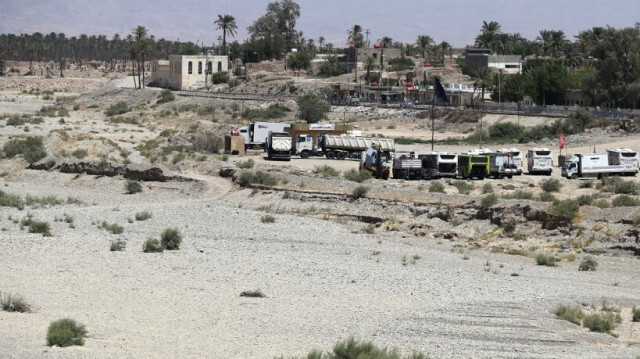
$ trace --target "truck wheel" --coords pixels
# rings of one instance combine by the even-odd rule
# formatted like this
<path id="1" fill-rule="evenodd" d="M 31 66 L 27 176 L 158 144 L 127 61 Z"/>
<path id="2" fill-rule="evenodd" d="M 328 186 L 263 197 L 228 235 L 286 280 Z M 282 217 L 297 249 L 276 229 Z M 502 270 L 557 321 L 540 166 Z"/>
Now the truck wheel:
<path id="1" fill-rule="evenodd" d="M 347 155 L 343 152 L 337 152 L 336 154 L 336 158 L 340 160 L 344 160 L 346 156 Z"/>
<path id="2" fill-rule="evenodd" d="M 329 159 L 335 159 L 336 155 L 336 153 L 332 151 L 330 151 L 326 153 L 326 158 Z"/>
<path id="3" fill-rule="evenodd" d="M 307 159 L 311 156 L 310 155 L 309 151 L 305 150 L 300 153 L 300 157 L 303 159 Z"/>
<path id="4" fill-rule="evenodd" d="M 576 179 L 578 178 L 577 173 L 576 175 L 575 173 L 571 175 L 570 178 L 575 180 Z"/>

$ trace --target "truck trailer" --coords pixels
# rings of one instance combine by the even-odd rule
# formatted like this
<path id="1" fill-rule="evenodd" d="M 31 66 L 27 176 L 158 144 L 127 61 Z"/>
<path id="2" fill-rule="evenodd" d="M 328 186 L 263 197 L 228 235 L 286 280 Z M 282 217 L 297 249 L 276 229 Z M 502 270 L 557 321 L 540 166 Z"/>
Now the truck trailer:
<path id="1" fill-rule="evenodd" d="M 361 152 L 365 151 L 370 148 L 374 147 L 380 150 L 384 162 L 388 162 L 392 158 L 391 153 L 395 152 L 395 144 L 393 139 L 370 137 L 359 137 L 337 136 L 324 135 L 320 137 L 320 144 L 322 151 L 328 159 L 360 158 Z"/>
<path id="2" fill-rule="evenodd" d="M 496 179 L 505 177 L 510 178 L 517 173 L 517 168 L 513 161 L 511 154 L 507 153 L 492 153 L 488 155 L 489 157 L 489 175 Z"/>
<path id="3" fill-rule="evenodd" d="M 533 148 L 528 150 L 527 155 L 527 168 L 529 174 L 544 174 L 549 175 L 552 173 L 553 165 L 553 155 L 551 150 L 547 148 Z"/>
<path id="4" fill-rule="evenodd" d="M 575 154 L 562 166 L 562 176 L 573 179 L 584 177 L 596 177 L 600 178 L 611 175 L 627 175 L 631 174 L 635 175 L 638 171 L 638 167 L 637 162 L 631 162 L 621 161 L 615 154 L 611 156 L 607 153 L 602 154 Z"/>
<path id="5" fill-rule="evenodd" d="M 269 132 L 285 132 L 291 125 L 287 123 L 256 122 L 239 128 L 240 135 L 244 137 L 245 143 L 245 149 L 262 149 L 266 150 L 267 148 L 266 144 Z"/>
<path id="6" fill-rule="evenodd" d="M 476 178 L 480 180 L 484 179 L 489 173 L 489 154 L 478 154 L 469 153 L 465 154 L 458 154 L 458 165 L 457 167 L 459 176 L 464 179 L 469 178 L 469 179 Z"/>
<path id="7" fill-rule="evenodd" d="M 423 171 L 422 164 L 422 160 L 416 157 L 415 152 L 411 152 L 407 153 L 406 152 L 402 153 L 396 153 L 394 154 L 392 170 L 393 178 L 400 179 L 421 179 Z"/>
<path id="8" fill-rule="evenodd" d="M 290 128 L 286 131 L 290 133 L 293 140 L 293 148 L 292 153 L 301 156 L 301 158 L 305 159 L 311 156 L 325 156 L 319 148 L 319 138 L 323 135 L 361 135 L 361 131 L 355 130 L 353 124 L 344 124 L 340 123 L 336 124 L 299 124 L 292 124 Z"/>
<path id="9" fill-rule="evenodd" d="M 621 164 L 628 165 L 633 169 L 625 174 L 635 176 L 638 171 L 639 162 L 638 155 L 637 151 L 632 150 L 627 148 L 618 148 L 616 149 L 606 149 L 609 159 L 609 163 L 614 164 Z"/>
<path id="10" fill-rule="evenodd" d="M 457 174 L 458 159 L 458 155 L 444 152 L 432 152 L 432 153 L 417 155 L 421 159 L 422 171 L 422 179 L 435 179 L 445 177 L 455 178 Z"/>
<path id="11" fill-rule="evenodd" d="M 291 160 L 291 153 L 292 143 L 290 134 L 286 132 L 273 132 L 269 132 L 267 140 L 267 157 L 269 160 L 278 159 L 289 161 Z"/>

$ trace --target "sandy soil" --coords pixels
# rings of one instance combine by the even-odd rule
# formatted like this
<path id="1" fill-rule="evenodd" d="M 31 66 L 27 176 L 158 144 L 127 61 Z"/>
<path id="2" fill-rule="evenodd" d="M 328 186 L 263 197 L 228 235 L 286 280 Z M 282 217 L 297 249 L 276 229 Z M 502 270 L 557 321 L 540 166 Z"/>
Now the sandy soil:
<path id="1" fill-rule="evenodd" d="M 531 256 L 500 254 L 474 244 L 498 226 L 478 219 L 454 224 L 416 212 L 449 205 L 451 211 L 463 215 L 483 193 L 479 182 L 470 195 L 460 195 L 450 184 L 443 195 L 418 189 L 429 182 L 396 180 L 365 182 L 371 190 L 367 198 L 354 201 L 348 197 L 357 183 L 313 174 L 315 167 L 327 164 L 343 172 L 357 167 L 357 161 L 316 158 L 286 162 L 265 161 L 261 152 L 250 155 L 257 168 L 282 178 L 275 188 L 245 188 L 217 175 L 220 168 L 231 167 L 247 158 L 230 157 L 227 163 L 214 154 L 199 162 L 194 156 L 172 164 L 173 153 L 162 163 L 183 181 L 145 182 L 141 194 L 124 194 L 124 178 L 27 170 L 22 159 L 0 159 L 0 190 L 22 196 L 76 197 L 83 203 L 24 208 L 0 207 L 0 292 L 23 294 L 34 310 L 26 314 L 0 312 L 0 358 L 204 358 L 268 358 L 304 355 L 314 348 L 328 350 L 338 341 L 353 337 L 397 349 L 405 355 L 417 349 L 435 358 L 637 358 L 640 354 L 640 324 L 631 322 L 630 307 L 640 305 L 640 269 L 637 258 L 625 251 L 608 252 L 597 257 L 600 266 L 596 272 L 578 272 L 577 265 L 586 254 L 563 249 L 560 244 L 578 237 L 575 231 L 551 233 L 537 228 L 521 243 L 507 237 L 495 238 L 502 243 L 555 250 L 562 254 L 577 253 L 577 261 L 562 260 L 557 267 L 537 266 Z M 60 123 L 57 116 L 37 125 L 9 126 L 1 121 L 0 144 L 24 135 L 44 135 L 49 153 L 68 153 L 79 147 L 90 149 L 89 158 L 123 161 L 123 149 L 133 163 L 149 161 L 135 146 L 159 136 L 163 129 L 173 129 L 183 136 L 196 136 L 188 130 L 189 123 L 200 122 L 199 130 L 224 130 L 235 120 L 228 114 L 218 110 L 214 119 L 187 113 L 163 117 L 156 114 L 193 100 L 204 106 L 208 100 L 177 99 L 175 103 L 152 107 L 158 92 L 111 92 L 126 79 L 79 98 L 80 108 Z M 619 337 L 591 332 L 555 317 L 552 312 L 560 304 L 577 305 L 589 311 L 606 301 L 622 308 L 622 322 L 614 331 Z M 89 334 L 84 347 L 49 348 L 44 340 L 49 322 L 68 316 L 86 325 Z M 412 134 L 408 137 L 430 138 L 430 128 L 396 113 L 387 113 L 388 118 L 356 121 L 361 128 L 390 135 Z M 589 146 L 640 148 L 640 136 L 595 132 L 569 139 L 570 151 L 588 151 Z M 600 208 L 584 209 L 580 224 L 588 234 L 609 232 L 595 228 L 608 226 L 613 235 L 602 246 L 611 245 L 632 227 L 614 220 L 620 211 L 602 218 Z M 54 102 L 13 90 L 0 91 L 0 114 L 30 113 Z M 184 235 L 180 250 L 154 254 L 142 253 L 142 243 L 150 236 L 158 238 L 164 228 L 176 228 Z M 138 108 L 131 115 L 142 119 L 140 124 L 111 123 L 104 114 L 105 107 L 122 98 Z M 498 189 L 507 184 L 539 192 L 538 184 L 548 177 L 523 175 L 506 181 L 486 180 Z M 29 214 L 51 225 L 52 238 L 29 232 L 19 222 Z M 578 182 L 564 179 L 559 199 L 597 191 L 578 188 Z M 104 221 L 124 226 L 123 234 L 113 234 L 98 226 Z M 126 251 L 110 252 L 110 242 L 119 238 L 127 242 Z M 430 145 L 398 145 L 399 150 L 430 152 Z M 402 224 L 429 227 L 425 236 L 415 235 Z M 523 150 L 535 146 L 556 147 L 555 139 L 539 144 L 513 144 Z M 260 289 L 266 298 L 241 297 L 240 292 Z M 386 219 L 369 232 L 367 220 L 376 216 Z M 467 150 L 469 146 L 439 146 L 435 149 L 456 152 Z M 151 211 L 152 217 L 145 221 L 134 220 L 136 212 Z M 624 219 L 640 214 L 635 206 L 627 208 Z M 261 218 L 268 214 L 275 217 L 275 223 L 263 223 Z M 51 130 L 64 130 L 70 137 L 66 139 Z M 438 234 L 458 232 L 452 240 Z M 73 226 L 58 219 L 71 216 Z M 487 118 L 488 122 L 509 119 Z"/>

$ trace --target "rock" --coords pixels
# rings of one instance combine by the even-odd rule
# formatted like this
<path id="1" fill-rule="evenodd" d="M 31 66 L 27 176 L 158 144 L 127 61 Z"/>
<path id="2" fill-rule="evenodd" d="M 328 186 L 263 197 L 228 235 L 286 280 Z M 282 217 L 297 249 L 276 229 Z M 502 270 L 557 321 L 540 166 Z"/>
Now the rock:
<path id="1" fill-rule="evenodd" d="M 52 155 L 47 155 L 47 156 L 39 161 L 33 163 L 28 166 L 29 169 L 40 170 L 48 170 L 54 167 L 59 160 L 59 158 Z"/>
<path id="2" fill-rule="evenodd" d="M 230 178 L 234 177 L 236 171 L 235 168 L 228 167 L 226 168 L 221 168 L 219 172 L 219 176 L 223 178 Z"/>
<path id="3" fill-rule="evenodd" d="M 129 164 L 124 169 L 123 177 L 127 179 L 142 181 L 150 181 L 163 182 L 167 181 L 167 177 L 165 175 L 166 170 L 158 166 L 149 167 L 148 165 L 138 164 Z"/>

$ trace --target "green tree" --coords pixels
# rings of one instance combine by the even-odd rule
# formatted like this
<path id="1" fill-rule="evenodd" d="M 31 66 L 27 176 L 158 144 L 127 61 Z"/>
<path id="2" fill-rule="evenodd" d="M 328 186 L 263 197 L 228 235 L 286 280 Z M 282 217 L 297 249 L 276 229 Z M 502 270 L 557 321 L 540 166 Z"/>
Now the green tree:
<path id="1" fill-rule="evenodd" d="M 476 37 L 475 44 L 478 47 L 494 50 L 497 46 L 500 40 L 501 26 L 498 22 L 494 21 L 484 21 L 480 31 L 480 34 Z"/>
<path id="2" fill-rule="evenodd" d="M 291 0 L 282 0 L 267 4 L 267 12 L 263 16 L 259 18 L 247 29 L 256 49 L 250 51 L 256 51 L 262 54 L 261 58 L 280 58 L 281 53 L 285 53 L 299 44 L 302 37 L 302 33 L 295 30 L 295 26 L 300 14 L 300 6 Z"/>
<path id="3" fill-rule="evenodd" d="M 298 110 L 298 118 L 309 123 L 314 123 L 318 122 L 326 117 L 331 108 L 330 104 L 318 95 L 314 93 L 309 92 L 297 98 Z"/>
<path id="4" fill-rule="evenodd" d="M 228 35 L 232 37 L 236 35 L 237 26 L 235 20 L 233 16 L 227 14 L 223 15 L 218 14 L 218 19 L 214 21 L 215 26 L 216 24 L 216 29 L 222 30 L 222 53 L 226 55 L 226 39 Z"/>
<path id="5" fill-rule="evenodd" d="M 386 36 L 382 38 L 381 38 L 379 43 L 381 48 L 388 48 L 392 47 L 393 42 L 392 38 Z"/>
<path id="6" fill-rule="evenodd" d="M 419 35 L 416 42 L 417 48 L 420 52 L 423 58 L 427 59 L 427 53 L 431 47 L 434 43 L 434 41 L 432 37 L 428 35 Z"/>
<path id="7" fill-rule="evenodd" d="M 138 88 L 144 88 L 145 77 L 144 73 L 145 55 L 147 55 L 150 50 L 150 45 L 148 37 L 148 33 L 147 29 L 143 26 L 138 26 L 134 28 L 132 34 L 134 38 L 135 42 L 135 50 L 134 52 L 137 58 L 138 62 Z"/>
<path id="8" fill-rule="evenodd" d="M 331 55 L 327 57 L 325 61 L 320 64 L 318 70 L 318 75 L 322 77 L 331 77 L 340 75 L 346 73 L 346 66 L 338 61 L 336 56 Z"/>
<path id="9" fill-rule="evenodd" d="M 347 31 L 348 36 L 347 41 L 351 43 L 357 48 L 362 48 L 364 45 L 363 30 L 361 26 L 356 24 L 351 28 Z"/>
<path id="10" fill-rule="evenodd" d="M 483 67 L 476 70 L 472 77 L 473 77 L 474 82 L 473 84 L 475 89 L 481 88 L 481 95 L 480 100 L 484 102 L 485 89 L 493 85 L 493 72 L 491 68 L 487 67 Z"/>
<path id="11" fill-rule="evenodd" d="M 363 66 L 364 65 L 366 72 L 365 80 L 366 79 L 368 85 L 370 85 L 371 81 L 369 80 L 371 79 L 370 74 L 371 70 L 375 67 L 376 63 L 376 61 L 373 57 L 369 56 L 365 59 Z"/>
<path id="12" fill-rule="evenodd" d="M 311 63 L 312 55 L 306 52 L 297 52 L 297 53 L 289 55 L 287 62 L 287 66 L 292 70 L 299 76 L 300 70 L 308 71 L 311 67 Z"/>

